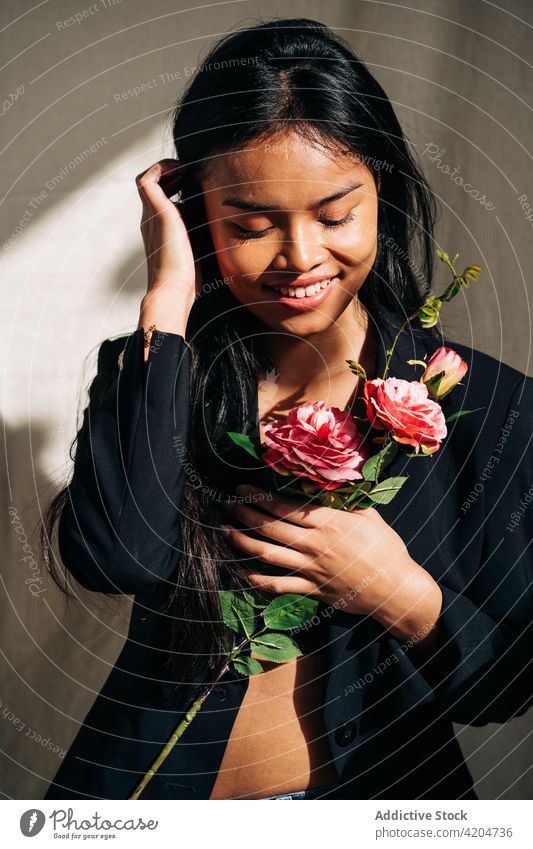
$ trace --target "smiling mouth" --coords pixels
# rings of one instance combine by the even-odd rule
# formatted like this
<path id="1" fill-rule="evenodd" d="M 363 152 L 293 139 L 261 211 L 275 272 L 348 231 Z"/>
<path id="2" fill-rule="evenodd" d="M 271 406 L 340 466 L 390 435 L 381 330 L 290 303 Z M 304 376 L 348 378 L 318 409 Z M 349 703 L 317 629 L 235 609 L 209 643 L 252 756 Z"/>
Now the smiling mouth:
<path id="1" fill-rule="evenodd" d="M 312 297 L 318 294 L 320 291 L 329 287 L 335 278 L 331 278 L 331 279 L 311 284 L 305 287 L 293 287 L 289 286 L 271 287 L 270 288 L 286 297 L 295 298 L 301 298 Z"/>

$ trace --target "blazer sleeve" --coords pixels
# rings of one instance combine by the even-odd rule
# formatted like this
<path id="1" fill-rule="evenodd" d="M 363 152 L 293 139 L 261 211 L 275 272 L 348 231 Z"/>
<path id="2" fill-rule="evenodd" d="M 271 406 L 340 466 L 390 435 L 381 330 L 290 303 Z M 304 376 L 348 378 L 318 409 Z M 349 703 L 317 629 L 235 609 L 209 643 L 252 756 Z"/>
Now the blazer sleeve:
<path id="1" fill-rule="evenodd" d="M 444 601 L 438 624 L 438 643 L 430 658 L 417 664 L 419 673 L 431 688 L 436 708 L 454 721 L 475 726 L 493 722 L 502 722 L 524 713 L 533 703 L 533 389 L 533 378 L 522 376 L 513 389 L 498 441 L 486 466 L 483 496 L 484 505 L 482 557 L 472 577 L 460 592 L 440 581 Z"/>
<path id="2" fill-rule="evenodd" d="M 189 349 L 182 335 L 153 331 L 148 361 L 144 361 L 144 332 L 140 327 L 126 339 L 121 369 L 117 362 L 117 355 L 124 345 L 108 339 L 100 346 L 97 373 L 89 391 L 89 401 L 78 437 L 72 478 L 58 524 L 58 546 L 63 563 L 81 585 L 90 590 L 111 594 L 133 594 L 171 577 L 181 551 L 180 510 L 185 480 L 186 456 L 189 434 Z"/>

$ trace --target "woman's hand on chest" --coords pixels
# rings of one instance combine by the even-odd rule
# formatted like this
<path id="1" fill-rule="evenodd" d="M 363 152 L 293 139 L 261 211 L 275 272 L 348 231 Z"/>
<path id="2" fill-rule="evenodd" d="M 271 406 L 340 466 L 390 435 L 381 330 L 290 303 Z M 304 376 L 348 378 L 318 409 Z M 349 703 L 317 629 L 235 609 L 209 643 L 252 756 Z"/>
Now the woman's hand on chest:
<path id="1" fill-rule="evenodd" d="M 249 487 L 237 487 L 238 494 L 248 498 L 229 502 L 226 507 L 229 522 L 233 519 L 260 535 L 261 539 L 255 539 L 242 530 L 230 526 L 228 537 L 230 543 L 247 555 L 288 571 L 286 576 L 268 576 L 250 568 L 247 575 L 251 585 L 275 593 L 297 593 L 310 595 L 349 613 L 372 616 L 397 637 L 422 640 L 435 628 L 442 605 L 442 592 L 430 574 L 412 559 L 401 537 L 388 525 L 374 508 L 357 509 L 350 513 Z"/>

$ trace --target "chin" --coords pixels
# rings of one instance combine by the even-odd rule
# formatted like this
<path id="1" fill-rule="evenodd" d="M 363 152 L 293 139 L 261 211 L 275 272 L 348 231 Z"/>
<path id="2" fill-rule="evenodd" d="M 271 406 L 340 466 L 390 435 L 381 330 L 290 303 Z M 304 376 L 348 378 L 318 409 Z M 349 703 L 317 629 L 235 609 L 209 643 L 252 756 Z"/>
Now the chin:
<path id="1" fill-rule="evenodd" d="M 283 319 L 277 319 L 272 312 L 267 311 L 257 311 L 252 308 L 250 310 L 261 323 L 270 329 L 302 338 L 326 332 L 337 322 L 339 316 L 329 316 L 323 312 L 312 311 Z"/>

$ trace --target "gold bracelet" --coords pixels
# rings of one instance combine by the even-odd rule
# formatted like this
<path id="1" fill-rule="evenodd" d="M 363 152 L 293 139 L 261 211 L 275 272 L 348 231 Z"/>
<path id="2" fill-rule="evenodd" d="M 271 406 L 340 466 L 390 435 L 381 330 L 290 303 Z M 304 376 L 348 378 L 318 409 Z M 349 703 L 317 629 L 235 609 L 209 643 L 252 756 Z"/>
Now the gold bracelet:
<path id="1" fill-rule="evenodd" d="M 147 348 L 150 346 L 152 336 L 153 332 L 156 328 L 155 323 L 153 326 L 152 324 L 144 334 L 144 347 Z"/>
<path id="2" fill-rule="evenodd" d="M 144 349 L 150 346 L 152 336 L 153 332 L 157 327 L 152 324 L 144 334 Z M 125 347 L 119 354 L 117 362 L 120 372 L 123 368 L 123 360 L 125 351 Z"/>
<path id="3" fill-rule="evenodd" d="M 151 340 L 153 331 L 157 329 L 155 325 L 151 325 L 148 330 L 144 334 L 144 348 L 149 347 Z M 125 351 L 125 347 L 120 353 L 117 361 L 120 372 L 123 368 L 123 360 Z M 184 343 L 189 350 L 192 351 L 192 347 L 188 341 L 184 337 Z"/>

